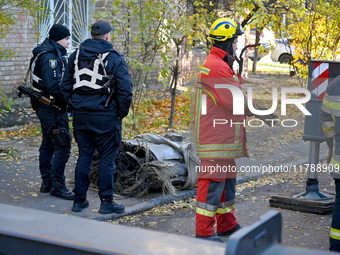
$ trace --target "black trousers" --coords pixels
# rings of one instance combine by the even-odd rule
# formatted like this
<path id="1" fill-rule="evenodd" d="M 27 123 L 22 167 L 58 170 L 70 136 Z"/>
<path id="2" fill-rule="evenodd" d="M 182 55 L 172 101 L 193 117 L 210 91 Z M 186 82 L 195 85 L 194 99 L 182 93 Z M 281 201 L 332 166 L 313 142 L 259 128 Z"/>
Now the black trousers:
<path id="1" fill-rule="evenodd" d="M 99 184 L 99 195 L 101 200 L 106 199 L 112 199 L 114 191 L 113 190 L 114 184 L 113 175 L 115 172 L 116 167 L 115 163 L 116 153 L 121 140 L 121 120 L 111 115 L 106 115 L 94 112 L 90 113 L 84 113 L 74 112 L 73 124 L 74 126 L 74 134 L 76 142 L 78 143 L 79 153 L 75 171 L 75 186 L 73 190 L 75 197 L 75 201 L 84 201 L 86 198 L 86 194 L 90 184 L 89 179 L 89 175 L 91 171 L 91 165 L 95 148 L 98 152 L 99 160 L 98 170 Z"/>
<path id="2" fill-rule="evenodd" d="M 66 165 L 70 155 L 71 145 L 71 137 L 69 129 L 69 124 L 67 114 L 58 112 L 51 107 L 40 105 L 36 112 L 40 121 L 42 132 L 42 142 L 39 151 L 39 167 L 42 179 L 46 184 L 50 184 L 52 182 L 58 182 L 65 185 L 65 178 L 64 173 Z M 59 130 L 59 134 L 56 133 L 52 131 L 57 129 Z"/>

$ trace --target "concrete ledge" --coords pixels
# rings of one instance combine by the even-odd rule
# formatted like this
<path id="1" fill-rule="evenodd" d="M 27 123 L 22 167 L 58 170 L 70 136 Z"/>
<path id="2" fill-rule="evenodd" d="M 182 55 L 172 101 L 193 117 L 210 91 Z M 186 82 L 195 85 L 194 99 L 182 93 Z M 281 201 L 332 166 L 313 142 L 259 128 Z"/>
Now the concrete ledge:
<path id="1" fill-rule="evenodd" d="M 91 219 L 101 221 L 116 219 L 126 215 L 131 215 L 141 213 L 141 212 L 149 210 L 157 206 L 170 203 L 174 201 L 177 201 L 187 199 L 196 196 L 197 189 L 195 188 L 196 189 L 178 191 L 176 195 L 176 196 L 169 195 L 169 194 L 157 197 L 150 200 L 146 202 L 142 202 L 126 208 L 125 212 L 122 214 L 114 214 L 116 213 L 108 214 L 100 214 L 93 216 L 88 219 Z"/>
<path id="2" fill-rule="evenodd" d="M 221 254 L 225 254 L 225 244 L 182 236 L 110 224 L 76 217 L 62 215 L 30 209 L 8 205 L 0 204 L 0 254 L 20 255 L 25 254 L 61 254 L 65 255 L 92 254 L 143 254 L 148 255 L 157 254 L 212 254 L 216 255 Z"/>

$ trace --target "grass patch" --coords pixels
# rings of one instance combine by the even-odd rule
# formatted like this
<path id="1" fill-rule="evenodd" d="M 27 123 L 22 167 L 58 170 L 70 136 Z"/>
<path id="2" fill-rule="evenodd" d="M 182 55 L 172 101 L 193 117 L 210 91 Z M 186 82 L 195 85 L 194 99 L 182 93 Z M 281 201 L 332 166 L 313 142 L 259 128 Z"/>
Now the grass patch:
<path id="1" fill-rule="evenodd" d="M 288 68 L 291 66 L 288 64 L 281 64 L 277 62 L 271 63 L 263 63 L 259 62 L 258 61 L 257 66 L 264 66 L 273 67 L 284 68 Z"/>
<path id="2" fill-rule="evenodd" d="M 257 67 L 256 72 L 258 74 L 276 75 L 285 75 L 289 76 L 289 69 L 274 69 L 259 67 Z M 252 68 L 249 68 L 248 70 L 251 74 L 252 72 Z"/>

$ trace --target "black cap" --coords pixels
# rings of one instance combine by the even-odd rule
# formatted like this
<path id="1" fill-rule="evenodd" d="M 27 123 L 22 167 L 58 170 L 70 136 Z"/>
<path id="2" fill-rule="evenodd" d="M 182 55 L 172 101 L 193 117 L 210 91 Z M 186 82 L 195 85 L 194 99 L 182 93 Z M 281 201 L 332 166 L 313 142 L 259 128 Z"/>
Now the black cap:
<path id="1" fill-rule="evenodd" d="M 116 29 L 116 28 L 111 26 L 108 22 L 102 20 L 95 22 L 92 26 L 91 31 L 91 35 L 101 35 L 106 34 L 112 31 L 115 31 Z"/>
<path id="2" fill-rule="evenodd" d="M 60 24 L 54 24 L 50 30 L 49 34 L 49 38 L 55 41 L 58 41 L 63 39 L 71 35 L 70 34 L 69 29 L 64 26 Z"/>

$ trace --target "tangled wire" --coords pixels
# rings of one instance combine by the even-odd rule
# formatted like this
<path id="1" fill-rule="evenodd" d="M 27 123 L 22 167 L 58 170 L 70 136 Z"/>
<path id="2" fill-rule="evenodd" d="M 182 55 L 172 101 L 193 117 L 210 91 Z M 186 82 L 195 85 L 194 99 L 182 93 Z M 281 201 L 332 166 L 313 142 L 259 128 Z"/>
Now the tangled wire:
<path id="1" fill-rule="evenodd" d="M 173 195 L 176 193 L 176 189 L 172 183 L 171 179 L 177 176 L 169 169 L 174 166 L 174 164 L 165 162 L 156 161 L 149 151 L 147 156 L 143 147 L 137 146 L 127 142 L 122 141 L 118 149 L 115 162 L 116 164 L 116 172 L 114 175 L 115 182 L 114 189 L 115 193 L 132 197 L 139 197 L 148 194 L 153 191 L 161 190 L 162 189 L 164 193 L 169 193 Z M 99 161 L 97 151 L 94 156 L 90 176 L 90 182 L 99 187 L 98 166 Z"/>

